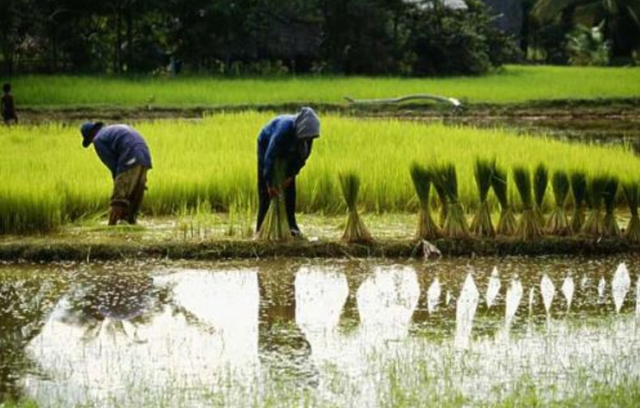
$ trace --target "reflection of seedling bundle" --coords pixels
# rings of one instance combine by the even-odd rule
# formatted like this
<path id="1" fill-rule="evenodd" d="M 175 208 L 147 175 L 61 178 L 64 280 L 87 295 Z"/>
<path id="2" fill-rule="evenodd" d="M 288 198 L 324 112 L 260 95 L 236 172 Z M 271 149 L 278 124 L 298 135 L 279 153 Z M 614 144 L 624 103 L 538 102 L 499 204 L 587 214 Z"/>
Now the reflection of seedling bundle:
<path id="1" fill-rule="evenodd" d="M 533 184 L 535 204 L 534 209 L 538 228 L 541 232 L 545 224 L 545 219 L 543 213 L 543 204 L 546 191 L 548 184 L 548 170 L 544 164 L 540 163 L 536 168 L 534 172 Z"/>
<path id="2" fill-rule="evenodd" d="M 434 172 L 434 181 L 444 192 L 447 210 L 445 221 L 443 227 L 444 234 L 451 238 L 465 238 L 469 236 L 469 230 L 462 205 L 458 199 L 458 187 L 456 170 L 454 164 L 447 164 L 437 168 Z"/>
<path id="3" fill-rule="evenodd" d="M 499 222 L 497 226 L 497 234 L 509 236 L 515 235 L 517 228 L 516 218 L 508 200 L 508 185 L 507 181 L 508 177 L 507 173 L 502 167 L 497 166 L 494 161 L 493 165 L 491 183 L 493 190 L 501 206 L 501 212 Z"/>
<path id="4" fill-rule="evenodd" d="M 573 232 L 576 233 L 580 232 L 584 223 L 584 218 L 582 210 L 582 205 L 586 198 L 587 182 L 585 172 L 573 172 L 570 177 L 571 187 L 573 198 L 573 214 L 571 222 L 571 227 Z"/>
<path id="5" fill-rule="evenodd" d="M 565 210 L 565 204 L 569 193 L 570 183 L 567 173 L 560 171 L 556 171 L 553 175 L 552 180 L 552 184 L 555 203 L 555 207 L 549 218 L 547 226 L 549 233 L 556 235 L 568 235 L 571 233 L 571 229 Z"/>
<path id="6" fill-rule="evenodd" d="M 480 204 L 472 222 L 471 229 L 474 234 L 484 237 L 492 237 L 496 235 L 492 224 L 491 214 L 487 200 L 492 180 L 494 164 L 488 160 L 476 159 L 474 169 L 474 175 L 479 194 Z"/>
<path id="7" fill-rule="evenodd" d="M 588 214 L 585 222 L 582 228 L 582 232 L 588 235 L 595 236 L 602 236 L 605 232 L 604 221 L 601 212 L 602 203 L 605 190 L 607 183 L 607 177 L 599 175 L 590 179 L 587 185 L 587 190 L 586 199 L 588 210 Z"/>
<path id="8" fill-rule="evenodd" d="M 339 175 L 339 179 L 344 198 L 347 205 L 348 213 L 347 223 L 345 229 L 342 240 L 348 243 L 369 243 L 373 241 L 372 237 L 358 214 L 357 203 L 360 185 L 360 180 L 354 173 L 344 173 Z"/>
<path id="9" fill-rule="evenodd" d="M 620 235 L 620 231 L 616 221 L 614 212 L 616 203 L 619 182 L 616 177 L 608 177 L 605 186 L 603 198 L 604 200 L 606 213 L 603 221 L 604 229 L 604 236 L 616 237 Z"/>
<path id="10" fill-rule="evenodd" d="M 640 243 L 640 219 L 638 215 L 638 209 L 640 194 L 638 182 L 628 182 L 623 185 L 623 189 L 629 208 L 631 215 L 629 222 L 625 231 L 625 238 L 634 243 Z"/>
<path id="11" fill-rule="evenodd" d="M 271 198 L 270 206 L 263 222 L 257 235 L 257 239 L 267 241 L 282 242 L 291 240 L 291 233 L 289 228 L 282 190 L 284 181 L 286 177 L 286 163 L 282 161 L 277 161 L 275 165 L 274 174 L 274 186 L 281 190 L 281 194 Z"/>
<path id="12" fill-rule="evenodd" d="M 516 234 L 521 238 L 525 240 L 529 240 L 534 239 L 540 236 L 541 232 L 535 212 L 532 199 L 531 182 L 529 170 L 522 167 L 517 167 L 513 168 L 514 180 L 515 183 L 521 198 L 523 210 L 518 226 Z"/>
<path id="13" fill-rule="evenodd" d="M 414 162 L 411 166 L 410 171 L 412 179 L 420 204 L 418 225 L 416 233 L 416 239 L 435 239 L 441 237 L 441 232 L 433 219 L 431 213 L 429 201 L 432 181 L 428 170 Z"/>

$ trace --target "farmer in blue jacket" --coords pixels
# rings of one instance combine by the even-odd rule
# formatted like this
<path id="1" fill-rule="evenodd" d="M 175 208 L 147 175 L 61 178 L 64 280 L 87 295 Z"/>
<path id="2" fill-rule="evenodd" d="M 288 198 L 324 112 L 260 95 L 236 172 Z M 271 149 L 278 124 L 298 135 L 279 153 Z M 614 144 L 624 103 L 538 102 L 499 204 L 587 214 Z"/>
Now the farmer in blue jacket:
<path id="1" fill-rule="evenodd" d="M 300 237 L 301 233 L 295 218 L 296 192 L 295 178 L 304 166 L 312 150 L 313 140 L 320 136 L 320 122 L 318 116 L 311 108 L 305 107 L 297 115 L 284 115 L 278 116 L 268 123 L 261 131 L 258 138 L 258 183 L 259 203 L 257 225 L 257 231 L 259 231 L 268 210 L 271 198 L 284 193 L 286 211 L 291 234 L 295 237 Z M 286 177 L 284 183 L 279 186 L 274 184 L 274 177 L 276 161 L 283 161 L 286 165 Z"/>
<path id="2" fill-rule="evenodd" d="M 138 212 L 140 208 L 146 187 L 146 173 L 152 166 L 150 154 L 147 144 L 139 133 L 131 127 L 126 125 L 114 125 L 106 126 L 102 123 L 93 123 L 89 122 L 82 125 L 81 132 L 83 139 L 82 145 L 86 148 L 93 143 L 97 154 L 102 162 L 108 167 L 112 174 L 114 185 L 110 203 L 109 225 L 115 225 L 121 220 L 125 220 L 131 224 L 135 224 Z"/>

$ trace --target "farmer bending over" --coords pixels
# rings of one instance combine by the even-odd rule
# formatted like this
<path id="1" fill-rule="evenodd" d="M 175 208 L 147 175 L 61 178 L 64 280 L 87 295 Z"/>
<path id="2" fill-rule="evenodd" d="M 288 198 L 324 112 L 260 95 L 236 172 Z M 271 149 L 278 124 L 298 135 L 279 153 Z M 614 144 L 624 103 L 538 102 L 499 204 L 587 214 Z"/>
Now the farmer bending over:
<path id="1" fill-rule="evenodd" d="M 18 124 L 18 118 L 15 110 L 15 106 L 13 97 L 11 94 L 11 86 L 8 82 L 3 85 L 3 95 L 0 101 L 0 111 L 2 115 L 4 122 L 8 125 L 12 123 Z"/>
<path id="2" fill-rule="evenodd" d="M 131 224 L 135 224 L 137 215 L 141 205 L 146 186 L 146 173 L 152 167 L 150 153 L 147 145 L 141 135 L 131 127 L 126 125 L 114 125 L 106 126 L 102 123 L 89 123 L 82 124 L 81 132 L 83 139 L 83 147 L 87 147 L 93 143 L 97 154 L 103 163 L 110 169 L 114 182 L 114 186 L 110 204 L 109 225 L 116 225 L 119 220 L 125 220 Z"/>
<path id="3" fill-rule="evenodd" d="M 257 231 L 259 231 L 269 207 L 270 199 L 283 193 L 288 222 L 292 236 L 299 237 L 301 233 L 295 218 L 296 192 L 295 178 L 304 166 L 311 152 L 314 139 L 320 136 L 320 124 L 318 116 L 311 108 L 305 107 L 297 115 L 282 115 L 275 118 L 264 127 L 258 136 L 258 183 L 259 203 L 257 225 Z M 286 166 L 286 178 L 281 187 L 274 184 L 274 177 L 276 161 L 282 161 Z"/>

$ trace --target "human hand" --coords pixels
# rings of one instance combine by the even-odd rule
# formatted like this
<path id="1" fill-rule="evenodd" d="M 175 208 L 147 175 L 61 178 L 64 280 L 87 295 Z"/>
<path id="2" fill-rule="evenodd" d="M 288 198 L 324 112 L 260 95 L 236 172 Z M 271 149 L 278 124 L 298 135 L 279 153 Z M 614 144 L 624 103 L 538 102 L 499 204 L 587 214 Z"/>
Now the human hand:
<path id="1" fill-rule="evenodd" d="M 268 194 L 271 199 L 278 197 L 280 194 L 280 190 L 276 187 L 268 187 Z"/>
<path id="2" fill-rule="evenodd" d="M 291 186 L 292 185 L 294 180 L 293 177 L 289 177 L 285 179 L 283 183 L 283 188 L 287 188 Z"/>

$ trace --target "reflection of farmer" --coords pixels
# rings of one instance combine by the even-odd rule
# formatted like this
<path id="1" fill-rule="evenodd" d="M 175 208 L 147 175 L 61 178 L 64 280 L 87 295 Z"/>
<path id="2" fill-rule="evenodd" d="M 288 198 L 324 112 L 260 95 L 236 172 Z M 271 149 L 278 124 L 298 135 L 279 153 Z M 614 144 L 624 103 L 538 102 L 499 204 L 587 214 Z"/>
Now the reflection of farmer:
<path id="1" fill-rule="evenodd" d="M 275 118 L 264 127 L 258 136 L 258 182 L 259 204 L 257 226 L 257 230 L 259 230 L 266 215 L 270 202 L 270 198 L 282 194 L 280 190 L 284 187 L 285 205 L 290 229 L 293 236 L 299 236 L 300 232 L 295 216 L 296 189 L 295 178 L 304 166 L 311 152 L 314 139 L 319 137 L 320 131 L 320 124 L 318 116 L 311 108 L 302 108 L 298 115 L 282 115 Z M 274 181 L 276 162 L 281 160 L 285 165 L 286 177 L 283 185 L 275 185 Z"/>
<path id="2" fill-rule="evenodd" d="M 114 181 L 114 186 L 110 206 L 109 225 L 116 225 L 119 220 L 125 220 L 131 224 L 135 224 L 138 212 L 140 208 L 146 187 L 146 173 L 152 167 L 150 153 L 146 143 L 140 134 L 128 125 L 117 125 L 105 126 L 101 123 L 85 123 L 81 128 L 83 139 L 83 147 L 87 148 L 93 142 L 97 154 L 103 163 L 111 170 Z"/>

